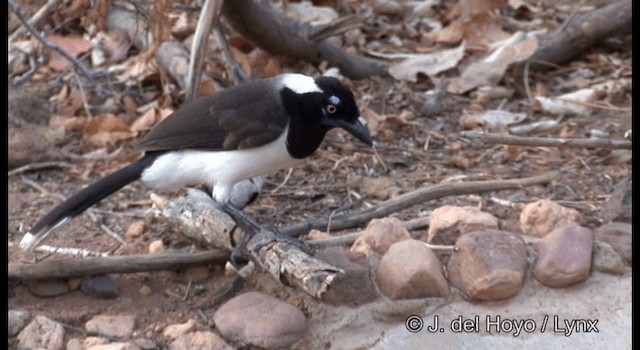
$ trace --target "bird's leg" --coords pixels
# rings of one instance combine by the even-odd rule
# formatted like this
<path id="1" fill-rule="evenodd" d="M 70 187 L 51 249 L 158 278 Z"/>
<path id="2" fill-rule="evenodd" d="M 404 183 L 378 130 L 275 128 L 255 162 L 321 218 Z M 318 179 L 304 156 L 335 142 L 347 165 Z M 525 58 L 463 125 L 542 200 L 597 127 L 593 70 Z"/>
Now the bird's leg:
<path id="1" fill-rule="evenodd" d="M 262 231 L 270 232 L 275 237 L 276 241 L 285 242 L 294 245 L 307 254 L 312 254 L 313 252 L 311 248 L 298 239 L 282 233 L 276 229 L 268 227 L 259 223 L 241 210 L 229 203 L 227 203 L 222 205 L 222 209 L 241 227 L 244 232 L 242 239 L 235 247 L 231 255 L 231 263 L 237 267 L 237 258 L 243 255 L 243 251 L 247 244 L 256 233 Z M 269 243 L 273 241 L 265 241 L 258 245 L 259 246 Z"/>

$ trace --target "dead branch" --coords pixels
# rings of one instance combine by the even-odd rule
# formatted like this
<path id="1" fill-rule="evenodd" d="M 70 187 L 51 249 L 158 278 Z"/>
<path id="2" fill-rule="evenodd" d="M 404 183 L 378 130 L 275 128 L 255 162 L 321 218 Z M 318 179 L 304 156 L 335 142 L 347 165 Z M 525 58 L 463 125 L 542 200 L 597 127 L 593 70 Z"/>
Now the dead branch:
<path id="1" fill-rule="evenodd" d="M 382 62 L 350 54 L 324 40 L 317 43 L 309 39 L 309 34 L 313 32 L 311 25 L 290 18 L 272 9 L 267 2 L 250 0 L 223 1 L 223 13 L 226 19 L 233 27 L 237 31 L 261 48 L 274 54 L 284 55 L 316 64 L 326 61 L 332 66 L 339 68 L 341 73 L 353 79 L 360 79 L 372 76 L 388 76 L 388 65 Z"/>
<path id="2" fill-rule="evenodd" d="M 276 279 L 284 284 L 296 287 L 317 298 L 321 297 L 333 282 L 343 271 L 313 257 L 300 249 L 297 245 L 277 239 L 272 232 L 264 231 L 259 231 L 247 242 L 246 249 L 252 261 L 268 272 Z M 192 189 L 187 191 L 187 196 L 168 203 L 163 209 L 162 216 L 180 227 L 179 232 L 184 235 L 206 245 L 230 250 L 241 241 L 242 231 L 229 216 L 218 209 L 217 205 L 210 196 L 202 191 Z"/>
<path id="3" fill-rule="evenodd" d="M 559 30 L 541 38 L 539 47 L 535 54 L 525 62 L 529 63 L 532 69 L 547 69 L 551 66 L 561 64 L 568 61 L 588 48 L 601 41 L 612 36 L 631 32 L 632 6 L 632 0 L 622 0 L 585 13 L 580 13 L 570 17 L 568 21 L 561 26 Z"/>
<path id="4" fill-rule="evenodd" d="M 633 142 L 625 140 L 599 139 L 590 139 L 582 138 L 568 139 L 558 138 L 536 137 L 525 137 L 468 131 L 462 131 L 459 135 L 471 139 L 476 139 L 486 143 L 529 146 L 540 147 L 566 147 L 589 148 L 625 149 L 631 150 Z"/>
<path id="5" fill-rule="evenodd" d="M 52 11 L 57 8 L 61 0 L 49 0 L 46 4 L 39 9 L 27 22 L 30 26 L 34 28 L 38 28 L 42 27 L 44 20 L 48 19 L 49 16 Z M 10 43 L 14 41 L 19 37 L 25 33 L 27 26 L 23 26 L 16 29 L 9 37 L 9 41 Z"/>
<path id="6" fill-rule="evenodd" d="M 386 201 L 378 205 L 342 215 L 334 216 L 331 220 L 329 229 L 333 231 L 359 226 L 374 218 L 383 217 L 418 204 L 442 197 L 521 188 L 528 186 L 544 184 L 550 182 L 557 176 L 557 172 L 550 172 L 531 177 L 518 179 L 461 182 L 457 183 L 443 183 L 415 190 L 401 195 Z M 322 218 L 317 220 L 302 223 L 281 228 L 280 232 L 293 236 L 304 234 L 313 229 L 328 230 L 329 218 Z"/>
<path id="7" fill-rule="evenodd" d="M 193 100 L 196 96 L 197 88 L 199 85 L 202 69 L 208 46 L 208 39 L 212 29 L 216 24 L 221 13 L 222 4 L 223 0 L 206 0 L 201 11 L 197 26 L 195 31 L 191 49 L 191 57 L 187 80 L 186 97 L 186 101 Z"/>
<path id="8" fill-rule="evenodd" d="M 17 263 L 8 265 L 8 277 L 23 280 L 65 278 L 116 273 L 131 273 L 182 268 L 188 266 L 208 263 L 215 264 L 224 264 L 228 259 L 229 253 L 219 250 L 210 250 L 201 252 L 173 252 L 169 253 L 100 257 L 94 257 L 79 259 L 48 260 L 42 263 L 30 264 Z"/>

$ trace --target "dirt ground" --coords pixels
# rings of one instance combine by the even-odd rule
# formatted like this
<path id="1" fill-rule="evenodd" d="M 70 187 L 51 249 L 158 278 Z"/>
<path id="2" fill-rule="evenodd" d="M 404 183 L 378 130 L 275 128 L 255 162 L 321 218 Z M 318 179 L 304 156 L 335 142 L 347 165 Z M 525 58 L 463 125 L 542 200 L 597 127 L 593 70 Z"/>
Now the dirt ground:
<path id="1" fill-rule="evenodd" d="M 497 217 L 503 230 L 519 231 L 519 209 L 505 205 L 496 198 L 515 203 L 527 203 L 544 198 L 578 210 L 583 215 L 585 227 L 595 228 L 603 224 L 601 208 L 619 182 L 631 177 L 631 151 L 596 149 L 488 145 L 462 138 L 459 116 L 476 107 L 478 102 L 469 97 L 454 98 L 447 110 L 436 115 L 423 114 L 415 102 L 424 99 L 422 92 L 433 87 L 425 78 L 413 83 L 400 83 L 390 78 L 374 78 L 351 82 L 359 104 L 385 118 L 372 133 L 376 146 L 374 150 L 356 142 L 346 133 L 332 130 L 319 151 L 288 175 L 285 170 L 268 177 L 265 190 L 246 211 L 267 225 L 282 226 L 355 210 L 384 201 L 373 194 L 362 195 L 353 177 L 388 178 L 403 193 L 449 179 L 478 180 L 526 177 L 557 169 L 560 174 L 548 185 L 467 196 L 446 197 L 417 205 L 392 215 L 403 220 L 424 216 L 437 207 L 448 204 L 478 206 Z M 223 266 L 209 265 L 204 268 L 112 275 L 120 290 L 117 299 L 101 300 L 75 290 L 52 298 L 33 296 L 23 282 L 9 280 L 8 307 L 45 315 L 66 325 L 66 339 L 85 337 L 84 323 L 97 314 L 136 314 L 136 337 L 147 337 L 165 348 L 169 341 L 161 334 L 165 326 L 196 319 L 202 328 L 213 325 L 212 316 L 220 301 L 213 298 L 233 279 L 224 275 Z M 69 196 L 79 188 L 124 165 L 131 157 L 133 141 L 120 142 L 103 149 L 96 160 L 80 157 L 88 151 L 79 132 L 69 132 L 60 144 L 66 166 L 19 173 L 8 177 L 8 263 L 29 262 L 46 254 L 24 253 L 16 246 L 29 227 L 60 201 L 59 196 Z M 101 202 L 90 213 L 84 213 L 60 230 L 47 244 L 60 247 L 76 247 L 119 255 L 147 253 L 150 242 L 160 238 L 168 249 L 190 249 L 194 244 L 179 234 L 173 226 L 158 218 L 150 197 L 152 191 L 135 182 Z M 544 119 L 560 121 L 554 130 L 526 136 L 589 137 L 597 129 L 606 133 L 609 139 L 622 139 L 631 126 L 631 112 L 600 108 L 593 109 L 592 114 L 551 117 L 530 103 L 525 94 L 517 92 L 512 97 L 484 102 L 482 109 L 499 109 L 527 113 L 529 122 Z M 352 309 L 339 321 L 339 309 L 319 303 L 303 293 L 281 285 L 266 275 L 257 273 L 232 295 L 253 290 L 275 295 L 301 308 L 316 327 L 329 326 L 330 322 L 345 322 Z M 567 90 L 563 85 L 579 67 L 533 76 L 540 88 L 550 93 L 560 93 Z M 122 244 L 104 233 L 102 226 L 122 235 L 133 222 L 144 220 L 147 226 L 142 236 Z M 612 71 L 631 67 L 630 52 L 622 49 L 616 64 L 593 70 L 604 77 Z M 55 89 L 27 84 L 19 92 L 49 98 Z M 608 101 L 611 105 L 631 107 L 631 90 Z M 609 276 L 597 280 L 619 286 L 614 281 L 621 276 Z M 322 344 L 321 339 L 305 339 L 301 346 Z M 53 254 L 38 263 L 70 257 Z M 181 193 L 157 192 L 167 200 Z M 315 328 L 312 333 L 320 337 L 328 334 Z M 411 234 L 425 237 L 425 229 Z M 525 296 L 535 298 L 539 294 L 523 292 Z M 9 346 L 16 346 L 16 339 L 10 338 Z M 557 291 L 550 298 L 558 298 L 563 292 Z M 152 293 L 140 293 L 146 285 Z M 389 322 L 401 326 L 400 320 Z M 593 54 L 603 54 L 595 48 Z"/>

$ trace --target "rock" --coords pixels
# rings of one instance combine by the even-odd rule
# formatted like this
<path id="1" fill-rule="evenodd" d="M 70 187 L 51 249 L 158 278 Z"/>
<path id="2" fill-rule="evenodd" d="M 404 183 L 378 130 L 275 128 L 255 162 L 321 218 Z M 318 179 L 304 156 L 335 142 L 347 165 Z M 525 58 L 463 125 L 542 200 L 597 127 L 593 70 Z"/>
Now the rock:
<path id="1" fill-rule="evenodd" d="M 148 339 L 142 338 L 137 338 L 139 339 L 132 340 L 131 343 L 135 345 L 144 350 L 156 350 L 161 348 L 153 341 Z"/>
<path id="2" fill-rule="evenodd" d="M 399 194 L 400 190 L 396 185 L 393 179 L 389 177 L 382 177 L 374 178 L 370 177 L 352 176 L 349 182 L 349 184 L 357 188 L 362 193 L 380 200 L 385 200 L 390 198 Z"/>
<path id="3" fill-rule="evenodd" d="M 570 223 L 580 224 L 582 221 L 582 215 L 574 209 L 564 207 L 550 200 L 543 199 L 529 204 L 524 207 L 520 215 L 520 219 L 521 229 L 524 234 L 542 237 L 546 235 L 557 227 Z"/>
<path id="4" fill-rule="evenodd" d="M 608 200 L 602 206 L 600 214 L 605 221 L 616 221 L 620 222 L 631 223 L 632 215 L 632 183 L 630 179 L 625 179 L 616 185 L 613 192 Z"/>
<path id="5" fill-rule="evenodd" d="M 447 265 L 447 269 L 450 282 L 467 296 L 472 299 L 488 301 L 506 299 L 518 293 L 522 286 L 527 266 L 527 260 L 526 249 L 524 241 L 520 236 L 510 232 L 497 230 L 484 230 L 469 233 L 460 237 L 456 243 L 457 250 L 452 255 Z"/>
<path id="6" fill-rule="evenodd" d="M 79 277 L 75 277 L 73 278 L 68 278 L 66 282 L 69 289 L 73 291 L 79 289 L 81 285 L 83 278 Z"/>
<path id="7" fill-rule="evenodd" d="M 593 256 L 592 265 L 594 271 L 616 274 L 623 274 L 626 270 L 624 262 L 622 258 L 609 244 L 596 240 L 593 245 Z"/>
<path id="8" fill-rule="evenodd" d="M 82 293 L 90 296 L 102 299 L 112 299 L 117 297 L 119 293 L 118 285 L 115 282 L 110 276 L 106 275 L 100 275 L 98 276 L 88 276 L 84 277 L 81 283 L 80 288 Z"/>
<path id="9" fill-rule="evenodd" d="M 130 225 L 125 233 L 125 237 L 128 241 L 132 241 L 139 237 L 143 235 L 147 228 L 147 223 L 143 220 L 137 220 Z"/>
<path id="10" fill-rule="evenodd" d="M 446 205 L 438 208 L 433 211 L 431 215 L 427 237 L 427 242 L 435 244 L 453 245 L 461 235 L 474 231 L 485 229 L 498 229 L 498 221 L 496 217 L 488 213 L 482 212 L 477 208 L 468 206 L 464 207 Z"/>
<path id="11" fill-rule="evenodd" d="M 84 347 L 81 339 L 77 338 L 73 338 L 68 341 L 66 346 L 66 350 L 85 350 L 85 347 Z"/>
<path id="12" fill-rule="evenodd" d="M 413 239 L 400 219 L 388 217 L 390 218 L 375 219 L 371 220 L 367 226 L 364 232 L 353 244 L 350 250 L 355 255 L 358 260 L 361 257 L 368 257 L 374 255 L 380 256 L 384 255 L 391 245 L 402 240 Z"/>
<path id="13" fill-rule="evenodd" d="M 214 333 L 207 331 L 200 331 L 182 335 L 170 344 L 169 349 L 172 350 L 181 350 L 185 349 L 194 350 L 233 350 L 233 348 L 229 345 L 219 336 Z"/>
<path id="14" fill-rule="evenodd" d="M 171 339 L 175 339 L 184 334 L 193 331 L 196 327 L 197 324 L 195 320 L 189 319 L 186 323 L 180 324 L 173 324 L 166 327 L 163 332 L 163 335 Z"/>
<path id="15" fill-rule="evenodd" d="M 56 279 L 51 280 L 38 280 L 26 281 L 25 285 L 28 291 L 32 294 L 41 297 L 53 297 L 65 294 L 69 292 L 69 288 L 67 284 L 64 280 Z"/>
<path id="16" fill-rule="evenodd" d="M 85 338 L 82 343 L 82 349 L 86 349 L 97 345 L 101 345 L 109 343 L 109 341 L 107 338 L 95 336 L 90 336 L 86 338 Z"/>
<path id="17" fill-rule="evenodd" d="M 117 343 L 101 344 L 88 347 L 84 348 L 87 350 L 140 350 L 142 349 L 134 344 L 127 342 L 115 342 Z"/>
<path id="18" fill-rule="evenodd" d="M 85 330 L 88 332 L 96 333 L 104 336 L 118 338 L 129 338 L 133 333 L 135 322 L 135 315 L 123 315 L 119 316 L 113 315 L 98 315 L 91 318 L 85 325 Z"/>
<path id="19" fill-rule="evenodd" d="M 155 240 L 150 243 L 149 246 L 149 253 L 151 254 L 160 253 L 166 251 L 166 248 L 162 240 L 158 239 L 160 240 Z"/>
<path id="20" fill-rule="evenodd" d="M 37 315 L 17 336 L 19 349 L 42 349 L 55 350 L 62 349 L 65 332 L 63 326 L 56 322 L 42 315 Z"/>
<path id="21" fill-rule="evenodd" d="M 626 263 L 631 264 L 632 260 L 632 225 L 625 223 L 611 222 L 601 226 L 594 231 L 595 239 L 608 243 L 625 261 Z"/>
<path id="22" fill-rule="evenodd" d="M 249 292 L 233 298 L 220 307 L 214 315 L 214 323 L 224 338 L 242 346 L 249 345 L 269 349 L 276 349 L 289 347 L 301 339 L 308 327 L 305 315 L 298 309 L 293 306 L 273 297 L 257 292 Z"/>
<path id="23" fill-rule="evenodd" d="M 147 285 L 143 285 L 139 290 L 139 294 L 143 296 L 149 296 L 154 293 L 151 287 Z"/>
<path id="24" fill-rule="evenodd" d="M 330 238 L 333 237 L 325 231 L 321 231 L 316 229 L 312 229 L 306 236 L 307 241 L 308 240 L 314 240 Z"/>
<path id="25" fill-rule="evenodd" d="M 546 286 L 553 287 L 566 287 L 583 281 L 588 278 L 591 267 L 593 244 L 593 231 L 575 224 L 568 224 L 555 229 L 541 240 L 537 246 L 538 255 L 534 264 L 532 272 L 535 279 L 539 282 Z"/>
<path id="26" fill-rule="evenodd" d="M 8 310 L 8 336 L 12 337 L 19 333 L 25 326 L 30 317 L 29 312 L 22 310 Z"/>
<path id="27" fill-rule="evenodd" d="M 320 260 L 331 262 L 332 265 L 343 270 L 344 274 L 338 277 L 322 298 L 322 301 L 331 305 L 342 305 L 355 306 L 364 304 L 374 300 L 378 297 L 370 275 L 370 269 L 366 266 L 350 260 L 348 250 L 342 247 L 329 247 L 317 252 L 315 256 Z"/>
<path id="28" fill-rule="evenodd" d="M 450 291 L 448 283 L 443 274 L 442 267 L 438 258 L 423 242 L 416 240 L 404 240 L 393 244 L 380 260 L 376 273 L 378 284 L 382 292 L 391 299 L 411 299 L 431 297 L 448 297 Z"/>

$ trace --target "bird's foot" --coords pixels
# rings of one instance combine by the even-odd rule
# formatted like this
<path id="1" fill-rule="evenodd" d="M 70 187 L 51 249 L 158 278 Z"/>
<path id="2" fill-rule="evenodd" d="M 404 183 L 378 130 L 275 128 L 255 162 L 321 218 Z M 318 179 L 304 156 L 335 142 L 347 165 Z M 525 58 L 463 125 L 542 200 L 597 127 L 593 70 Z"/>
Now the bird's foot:
<path id="1" fill-rule="evenodd" d="M 240 242 L 234 248 L 231 254 L 230 261 L 235 268 L 239 269 L 238 259 L 246 256 L 245 249 L 249 241 L 259 232 L 269 232 L 271 237 L 265 236 L 261 237 L 261 241 L 256 242 L 254 247 L 258 249 L 268 244 L 275 242 L 283 242 L 294 246 L 309 255 L 313 255 L 313 249 L 300 240 L 296 238 L 282 233 L 276 229 L 262 225 L 247 215 L 241 210 L 230 204 L 225 204 L 221 207 L 243 230 L 244 234 Z"/>

